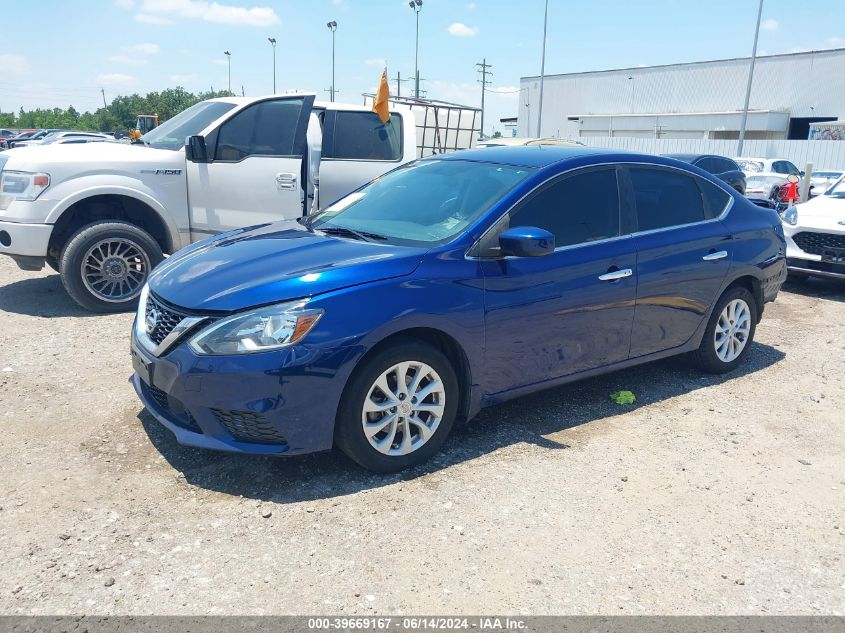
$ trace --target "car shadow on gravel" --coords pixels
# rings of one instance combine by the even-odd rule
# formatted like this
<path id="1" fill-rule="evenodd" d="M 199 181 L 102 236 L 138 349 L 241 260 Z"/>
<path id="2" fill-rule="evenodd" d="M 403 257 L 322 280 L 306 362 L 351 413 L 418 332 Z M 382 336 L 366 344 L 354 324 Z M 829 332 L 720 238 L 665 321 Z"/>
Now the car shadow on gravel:
<path id="1" fill-rule="evenodd" d="M 48 276 L 28 278 L 0 287 L 0 311 L 24 315 L 43 317 L 97 317 L 102 315 L 88 311 L 81 307 L 72 300 L 65 290 L 58 274 L 52 274 Z"/>
<path id="2" fill-rule="evenodd" d="M 799 281 L 788 279 L 782 288 L 783 291 L 810 297 L 845 303 L 845 280 L 831 279 L 825 278 L 811 277 L 805 280 Z"/>
<path id="3" fill-rule="evenodd" d="M 502 447 L 522 443 L 530 443 L 547 450 L 564 450 L 570 447 L 545 436 L 590 423 L 699 389 L 738 379 L 770 367 L 784 358 L 785 354 L 773 347 L 755 342 L 744 365 L 728 376 L 716 376 L 702 373 L 690 367 L 683 358 L 672 358 L 554 388 L 483 410 L 476 418 L 455 428 L 440 454 L 425 464 L 401 473 L 386 475 L 373 474 L 363 470 L 338 451 L 290 458 L 277 458 L 236 455 L 184 447 L 144 409 L 138 416 L 152 443 L 173 468 L 183 473 L 188 484 L 227 494 L 282 504 L 337 497 L 417 478 L 490 453 Z M 636 393 L 636 405 L 624 407 L 614 404 L 607 396 L 622 388 Z"/>

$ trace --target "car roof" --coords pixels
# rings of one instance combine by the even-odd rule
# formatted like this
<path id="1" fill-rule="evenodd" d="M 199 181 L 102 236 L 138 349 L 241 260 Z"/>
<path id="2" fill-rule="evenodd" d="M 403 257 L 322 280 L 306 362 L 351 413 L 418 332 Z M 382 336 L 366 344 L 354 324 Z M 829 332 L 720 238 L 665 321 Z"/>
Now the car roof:
<path id="1" fill-rule="evenodd" d="M 510 146 L 488 147 L 464 150 L 431 156 L 426 159 L 462 160 L 505 164 L 517 166 L 541 168 L 563 161 L 584 157 L 597 156 L 611 157 L 624 156 L 626 161 L 633 157 L 646 157 L 648 162 L 652 162 L 656 157 L 612 150 L 579 146 L 543 145 L 532 145 L 530 146 Z"/>

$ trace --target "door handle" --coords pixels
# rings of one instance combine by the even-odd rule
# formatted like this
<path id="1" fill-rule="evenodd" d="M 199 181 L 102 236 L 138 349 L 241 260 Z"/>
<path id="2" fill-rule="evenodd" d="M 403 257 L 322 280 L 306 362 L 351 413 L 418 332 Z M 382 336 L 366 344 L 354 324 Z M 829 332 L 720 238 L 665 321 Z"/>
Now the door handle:
<path id="1" fill-rule="evenodd" d="M 297 182 L 297 178 L 296 174 L 290 173 L 279 173 L 274 176 L 279 190 L 292 190 L 296 189 Z"/>
<path id="2" fill-rule="evenodd" d="M 721 251 L 711 252 L 701 258 L 705 261 L 713 261 L 723 259 L 727 257 L 728 255 L 727 251 L 723 250 Z"/>
<path id="3" fill-rule="evenodd" d="M 604 281 L 612 281 L 632 276 L 633 273 L 632 269 L 621 269 L 616 271 L 608 272 L 599 276 L 598 279 Z"/>

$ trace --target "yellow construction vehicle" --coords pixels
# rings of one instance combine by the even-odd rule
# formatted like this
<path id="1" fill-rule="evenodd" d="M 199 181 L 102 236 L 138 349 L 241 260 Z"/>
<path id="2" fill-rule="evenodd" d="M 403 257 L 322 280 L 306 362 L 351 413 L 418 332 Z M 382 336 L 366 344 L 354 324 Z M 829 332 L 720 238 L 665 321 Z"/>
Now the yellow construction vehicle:
<path id="1" fill-rule="evenodd" d="M 157 114 L 150 115 L 138 115 L 135 128 L 131 129 L 128 135 L 131 141 L 133 142 L 139 139 L 139 138 L 159 125 L 159 118 Z"/>

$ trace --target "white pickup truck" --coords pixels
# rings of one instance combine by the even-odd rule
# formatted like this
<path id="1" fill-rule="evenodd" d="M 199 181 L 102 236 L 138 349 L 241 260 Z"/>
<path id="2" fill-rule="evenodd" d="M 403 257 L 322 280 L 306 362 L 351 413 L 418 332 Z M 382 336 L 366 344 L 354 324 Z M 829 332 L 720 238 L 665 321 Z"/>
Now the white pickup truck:
<path id="1" fill-rule="evenodd" d="M 315 102 L 314 95 L 298 94 L 255 98 L 221 98 L 198 103 L 149 132 L 136 144 L 101 143 L 17 148 L 0 153 L 0 254 L 10 255 L 23 270 L 40 270 L 45 262 L 60 273 L 67 292 L 80 305 L 93 311 L 112 312 L 132 309 L 151 269 L 167 255 L 197 240 L 233 228 L 299 217 L 326 205 L 397 166 L 421 156 L 471 147 L 478 136 L 479 110 L 442 102 L 392 99 L 390 120 L 384 125 L 368 106 Z"/>

